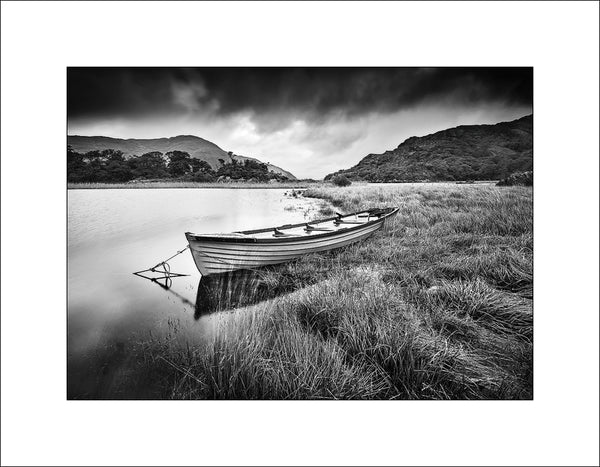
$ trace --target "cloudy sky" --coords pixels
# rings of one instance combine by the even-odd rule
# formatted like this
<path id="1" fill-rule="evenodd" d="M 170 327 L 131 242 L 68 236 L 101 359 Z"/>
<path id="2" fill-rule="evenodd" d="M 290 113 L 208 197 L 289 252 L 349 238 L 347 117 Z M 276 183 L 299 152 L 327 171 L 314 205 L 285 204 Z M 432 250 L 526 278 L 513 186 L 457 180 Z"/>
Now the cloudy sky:
<path id="1" fill-rule="evenodd" d="M 533 78 L 531 68 L 68 68 L 68 131 L 70 135 L 106 136 L 122 138 L 152 138 L 191 134 L 211 141 L 225 150 L 275 164 L 302 178 L 320 178 L 338 169 L 351 167 L 368 154 L 393 149 L 410 136 L 421 136 L 462 124 L 494 123 L 515 119 L 532 113 Z"/>

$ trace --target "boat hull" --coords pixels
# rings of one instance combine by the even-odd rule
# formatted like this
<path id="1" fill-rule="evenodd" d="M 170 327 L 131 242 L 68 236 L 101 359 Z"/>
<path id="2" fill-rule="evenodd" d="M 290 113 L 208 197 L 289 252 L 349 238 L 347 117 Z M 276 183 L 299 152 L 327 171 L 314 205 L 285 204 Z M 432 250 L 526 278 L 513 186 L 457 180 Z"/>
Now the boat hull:
<path id="1" fill-rule="evenodd" d="M 238 270 L 258 268 L 288 262 L 310 253 L 327 251 L 343 247 L 366 239 L 383 227 L 388 216 L 328 234 L 324 233 L 294 237 L 256 239 L 198 236 L 191 233 L 185 233 L 195 263 L 202 276 L 225 273 Z"/>

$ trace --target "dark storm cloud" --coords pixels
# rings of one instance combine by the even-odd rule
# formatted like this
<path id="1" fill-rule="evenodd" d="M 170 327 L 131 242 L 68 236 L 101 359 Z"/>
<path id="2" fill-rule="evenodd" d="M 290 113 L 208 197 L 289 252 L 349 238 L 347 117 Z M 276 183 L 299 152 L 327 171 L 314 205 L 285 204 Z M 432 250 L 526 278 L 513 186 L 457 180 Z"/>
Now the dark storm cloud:
<path id="1" fill-rule="evenodd" d="M 273 114 L 284 120 L 293 114 L 320 118 L 333 114 L 348 116 L 369 112 L 392 112 L 440 100 L 447 104 L 475 105 L 488 102 L 500 102 L 506 105 L 531 106 L 533 90 L 532 68 L 186 68 L 68 68 L 68 118 L 90 118 L 156 116 L 172 115 L 191 111 L 224 115 L 245 111 L 253 112 L 257 116 Z"/>

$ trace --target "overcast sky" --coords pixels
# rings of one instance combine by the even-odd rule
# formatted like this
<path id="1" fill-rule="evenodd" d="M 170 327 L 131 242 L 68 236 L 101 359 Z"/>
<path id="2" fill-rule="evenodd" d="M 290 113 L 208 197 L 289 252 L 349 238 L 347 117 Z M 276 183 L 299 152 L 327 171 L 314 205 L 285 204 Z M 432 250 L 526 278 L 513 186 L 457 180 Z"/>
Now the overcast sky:
<path id="1" fill-rule="evenodd" d="M 225 150 L 275 164 L 302 178 L 321 178 L 331 172 L 352 166 L 368 154 L 393 149 L 410 136 L 421 136 L 462 124 L 494 123 L 515 119 L 532 113 L 533 76 L 530 68 L 68 68 L 68 131 L 70 135 L 106 136 L 122 138 L 152 138 L 191 134 L 211 141 Z"/>

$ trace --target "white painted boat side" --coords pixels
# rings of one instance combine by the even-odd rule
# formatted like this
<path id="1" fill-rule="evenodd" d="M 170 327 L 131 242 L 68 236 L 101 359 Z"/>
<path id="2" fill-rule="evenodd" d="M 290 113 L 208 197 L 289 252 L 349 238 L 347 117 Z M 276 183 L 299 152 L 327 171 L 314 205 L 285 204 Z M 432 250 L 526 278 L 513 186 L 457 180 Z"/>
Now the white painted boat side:
<path id="1" fill-rule="evenodd" d="M 240 269 L 253 269 L 264 266 L 279 264 L 296 259 L 306 254 L 330 250 L 343 247 L 355 242 L 365 239 L 370 236 L 377 230 L 383 226 L 380 222 L 373 228 L 360 231 L 355 234 L 344 239 L 338 239 L 334 238 L 329 242 L 318 245 L 308 248 L 300 249 L 293 252 L 282 255 L 275 255 L 255 257 L 250 254 L 231 257 L 224 254 L 220 254 L 212 252 L 208 253 L 203 250 L 201 245 L 194 245 L 190 244 L 193 258 L 199 270 L 203 275 L 207 275 Z"/>
<path id="2" fill-rule="evenodd" d="M 275 255 L 266 255 L 264 254 L 258 255 L 254 253 L 245 254 L 241 253 L 233 255 L 225 252 L 217 252 L 205 249 L 201 246 L 192 248 L 193 250 L 208 260 L 215 258 L 222 262 L 232 263 L 243 262 L 251 263 L 272 262 L 280 262 L 295 258 L 313 252 L 324 251 L 346 245 L 353 242 L 361 240 L 373 234 L 377 229 L 373 229 L 345 239 L 300 250 L 285 252 Z"/>
<path id="3" fill-rule="evenodd" d="M 210 242 L 190 240 L 190 245 L 192 249 L 197 249 L 207 253 L 216 255 L 223 254 L 247 256 L 253 255 L 260 256 L 286 255 L 306 252 L 322 246 L 332 245 L 353 238 L 359 237 L 373 232 L 381 228 L 383 224 L 379 223 L 362 229 L 340 235 L 323 238 L 316 238 L 309 242 L 294 242 L 265 244 L 261 243 L 254 244 L 250 243 L 246 244 L 222 242 Z"/>

